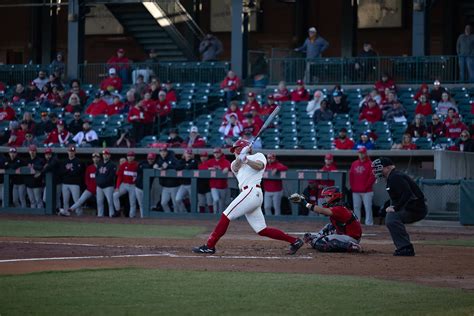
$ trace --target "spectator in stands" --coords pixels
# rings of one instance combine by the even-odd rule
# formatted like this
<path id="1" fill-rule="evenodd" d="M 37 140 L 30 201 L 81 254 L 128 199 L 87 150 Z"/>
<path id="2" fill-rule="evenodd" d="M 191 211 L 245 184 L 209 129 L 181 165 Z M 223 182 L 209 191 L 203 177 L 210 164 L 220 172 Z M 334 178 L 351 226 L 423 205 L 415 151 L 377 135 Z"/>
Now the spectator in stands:
<path id="1" fill-rule="evenodd" d="M 144 82 L 144 78 L 143 74 L 139 74 L 136 78 L 136 79 L 135 83 L 131 86 L 132 90 L 133 88 L 139 96 L 143 96 L 147 88 L 147 84 Z"/>
<path id="2" fill-rule="evenodd" d="M 444 121 L 444 125 L 447 127 L 448 126 L 452 123 L 453 116 L 457 113 L 455 108 L 449 108 L 448 111 L 447 115 Z"/>
<path id="3" fill-rule="evenodd" d="M 27 126 L 27 131 L 33 133 L 35 132 L 36 125 L 31 113 L 27 111 L 23 113 L 23 121 L 26 122 Z"/>
<path id="4" fill-rule="evenodd" d="M 116 183 L 115 178 L 117 170 L 117 166 L 110 160 L 111 154 L 108 149 L 104 149 L 102 152 L 103 161 L 98 163 L 95 177 L 96 181 L 96 191 L 97 205 L 98 217 L 104 217 L 104 195 L 107 200 L 109 213 L 109 217 L 113 217 L 115 216 L 113 196 L 114 190 Z"/>
<path id="5" fill-rule="evenodd" d="M 40 144 L 37 141 L 37 140 L 31 132 L 26 132 L 25 137 L 25 139 L 22 145 L 22 147 L 28 147 L 32 145 L 38 146 Z"/>
<path id="6" fill-rule="evenodd" d="M 371 150 L 375 148 L 374 144 L 373 143 L 370 139 L 369 137 L 369 133 L 365 132 L 367 133 L 361 133 L 360 136 L 359 140 L 355 144 L 353 148 L 353 149 L 358 150 L 364 148 L 367 150 Z"/>
<path id="7" fill-rule="evenodd" d="M 117 173 L 117 176 L 114 194 L 113 195 L 114 207 L 117 212 L 120 212 L 121 208 L 120 201 L 120 197 L 128 192 L 129 203 L 130 207 L 129 216 L 130 218 L 134 218 L 136 214 L 136 198 L 135 194 L 136 190 L 135 181 L 137 177 L 138 164 L 135 160 L 135 154 L 132 150 L 127 153 L 127 161 L 119 166 Z"/>
<path id="8" fill-rule="evenodd" d="M 264 197 L 264 209 L 265 215 L 272 215 L 272 206 L 274 210 L 274 215 L 281 215 L 281 199 L 283 195 L 283 185 L 282 180 L 278 179 L 266 179 L 263 181 Z M 276 176 L 277 174 L 288 170 L 288 167 L 278 161 L 275 154 L 271 153 L 267 155 L 267 164 L 265 170 L 272 176 Z"/>
<path id="9" fill-rule="evenodd" d="M 442 93 L 446 91 L 446 89 L 445 88 L 441 86 L 441 84 L 439 80 L 435 80 L 433 84 L 433 88 L 430 93 L 430 97 L 429 99 L 436 102 L 440 102 L 440 101 L 442 97 Z"/>
<path id="10" fill-rule="evenodd" d="M 330 110 L 335 114 L 345 114 L 349 113 L 349 106 L 346 100 L 342 98 L 342 93 L 340 92 L 335 92 L 334 94 L 333 92 L 333 97 L 329 105 Z"/>
<path id="11" fill-rule="evenodd" d="M 335 139 L 334 144 L 335 149 L 340 150 L 349 150 L 353 149 L 355 144 L 354 143 L 347 135 L 347 129 L 344 127 L 339 130 L 339 133 L 338 138 Z"/>
<path id="12" fill-rule="evenodd" d="M 9 136 L 8 141 L 6 145 L 12 147 L 21 147 L 25 139 L 26 129 L 24 132 L 21 127 L 20 129 L 20 124 L 16 121 L 10 121 L 9 126 Z"/>
<path id="13" fill-rule="evenodd" d="M 160 177 L 159 182 L 162 187 L 161 198 L 161 205 L 165 213 L 171 212 L 169 205 L 170 199 L 172 202 L 174 212 L 178 212 L 178 206 L 176 202 L 176 197 L 180 184 L 180 178 L 174 178 Z M 161 147 L 159 153 L 160 155 L 157 162 L 157 166 L 159 170 L 175 170 L 178 164 L 178 160 L 177 160 L 173 151 L 168 150 L 167 146 Z"/>
<path id="14" fill-rule="evenodd" d="M 33 81 L 31 81 L 28 86 L 28 88 L 25 93 L 26 94 L 25 99 L 26 102 L 29 102 L 38 101 L 41 94 L 41 92 L 36 86 L 35 82 Z"/>
<path id="15" fill-rule="evenodd" d="M 176 199 L 177 209 L 176 211 L 184 213 L 188 211 L 185 205 L 184 200 L 191 197 L 191 178 L 180 178 L 180 185 L 176 195 Z M 179 159 L 175 170 L 195 170 L 199 167 L 194 157 L 193 152 L 191 148 L 187 148 L 184 152 L 181 159 Z"/>
<path id="16" fill-rule="evenodd" d="M 172 111 L 172 103 L 167 99 L 167 95 L 165 91 L 160 91 L 158 100 L 156 104 L 156 112 L 158 116 L 159 120 L 160 126 L 167 121 L 168 117 L 169 118 Z"/>
<path id="17" fill-rule="evenodd" d="M 320 104 L 320 109 L 316 110 L 313 116 L 313 120 L 315 124 L 316 124 L 323 121 L 330 121 L 332 120 L 334 115 L 332 111 L 328 108 L 328 101 L 325 99 L 323 99 Z"/>
<path id="18" fill-rule="evenodd" d="M 235 74 L 232 70 L 230 70 L 227 75 L 221 83 L 220 86 L 224 91 L 226 99 L 226 104 L 229 104 L 237 95 L 237 93 L 241 86 L 241 82 L 240 80 Z"/>
<path id="19" fill-rule="evenodd" d="M 253 144 L 252 148 L 255 149 L 260 149 L 264 146 L 262 146 L 262 142 L 260 138 L 256 139 L 254 133 L 254 132 L 256 129 L 249 127 L 244 127 L 244 129 L 241 135 L 241 138 L 248 141 L 249 142 L 253 142 Z"/>
<path id="20" fill-rule="evenodd" d="M 223 47 L 222 43 L 218 38 L 211 34 L 206 34 L 204 38 L 201 42 L 199 47 L 199 51 L 202 57 L 202 61 L 205 62 L 215 61 L 218 60 L 218 56 L 223 52 Z"/>
<path id="21" fill-rule="evenodd" d="M 41 116 L 40 120 L 41 121 L 36 124 L 35 133 L 36 136 L 42 136 L 49 133 L 54 129 L 57 127 L 51 122 L 47 112 L 41 112 Z"/>
<path id="22" fill-rule="evenodd" d="M 267 96 L 267 101 L 262 107 L 260 113 L 262 115 L 270 115 L 278 105 L 275 101 L 274 96 L 271 94 Z"/>
<path id="23" fill-rule="evenodd" d="M 426 117 L 427 116 L 429 116 L 433 114 L 433 110 L 430 103 L 427 98 L 426 95 L 427 94 L 421 94 L 419 98 L 419 101 L 415 109 L 415 114 L 421 114 Z"/>
<path id="24" fill-rule="evenodd" d="M 425 118 L 422 114 L 419 114 L 415 115 L 415 118 L 412 123 L 407 126 L 406 133 L 407 133 L 411 135 L 411 137 L 415 138 L 426 137 L 427 133 L 427 127 L 425 122 Z"/>
<path id="25" fill-rule="evenodd" d="M 130 110 L 131 109 L 135 106 L 138 101 L 137 100 L 135 94 L 133 90 L 129 90 L 126 94 L 126 99 L 123 105 L 123 107 L 120 111 L 119 114 L 128 114 Z"/>
<path id="26" fill-rule="evenodd" d="M 19 83 L 18 83 L 15 88 L 15 90 L 12 96 L 12 102 L 15 103 L 20 102 L 26 100 L 27 96 L 27 94 L 23 85 Z"/>
<path id="27" fill-rule="evenodd" d="M 39 103 L 40 101 L 41 105 L 48 107 L 52 107 L 55 99 L 55 97 L 52 91 L 52 89 L 49 85 L 45 85 L 42 89 L 38 101 Z"/>
<path id="28" fill-rule="evenodd" d="M 62 52 L 58 52 L 56 55 L 56 58 L 51 62 L 50 67 L 51 72 L 55 74 L 60 78 L 61 78 L 64 76 L 65 72 L 65 68 L 66 66 L 64 61 L 64 57 Z"/>
<path id="29" fill-rule="evenodd" d="M 305 53 L 307 59 L 311 59 L 320 58 L 323 52 L 329 47 L 329 43 L 322 37 L 317 35 L 317 31 L 315 27 L 311 27 L 308 31 L 308 37 L 305 41 L 301 47 L 295 48 L 295 51 Z M 309 79 L 309 63 L 307 63 L 307 69 L 306 74 L 307 72 L 306 78 Z"/>
<path id="30" fill-rule="evenodd" d="M 289 101 L 291 100 L 291 96 L 289 91 L 286 86 L 286 82 L 284 81 L 280 81 L 276 90 L 274 94 L 273 94 L 275 98 L 275 101 L 282 102 Z"/>
<path id="31" fill-rule="evenodd" d="M 429 102 L 430 96 L 429 86 L 425 83 L 422 83 L 420 87 L 416 93 L 413 98 L 415 101 L 419 101 L 421 96 L 423 95 L 425 96 L 427 101 Z"/>
<path id="32" fill-rule="evenodd" d="M 123 83 L 122 84 L 122 80 L 118 75 L 117 77 L 117 72 L 115 68 L 110 68 L 109 71 L 109 77 L 108 77 L 102 81 L 100 85 L 100 89 L 104 91 L 115 91 L 121 92 Z"/>
<path id="33" fill-rule="evenodd" d="M 385 113 L 384 118 L 388 123 L 401 122 L 405 122 L 407 121 L 406 116 L 406 111 L 402 104 L 398 101 L 393 103 L 392 107 L 388 108 Z"/>
<path id="34" fill-rule="evenodd" d="M 430 138 L 435 141 L 436 140 L 441 137 L 445 137 L 445 130 L 446 128 L 443 122 L 442 122 L 437 114 L 433 114 L 432 117 L 432 121 L 429 125 L 428 123 L 427 132 L 427 137 Z"/>
<path id="35" fill-rule="evenodd" d="M 143 109 L 144 113 L 143 121 L 142 121 L 144 132 L 144 136 L 151 135 L 153 132 L 154 128 L 154 124 L 157 113 L 157 105 L 155 101 L 151 99 L 151 95 L 148 91 L 144 96 L 143 100 L 140 101 L 141 105 Z"/>
<path id="36" fill-rule="evenodd" d="M 153 100 L 158 100 L 159 94 L 162 90 L 161 83 L 158 78 L 152 78 L 151 82 L 145 92 L 150 92 Z"/>
<path id="37" fill-rule="evenodd" d="M 226 121 L 229 114 L 233 113 L 237 114 L 238 120 L 242 122 L 244 118 L 244 116 L 240 108 L 239 107 L 238 101 L 231 101 L 227 110 L 225 114 L 224 113 L 223 121 Z"/>
<path id="38" fill-rule="evenodd" d="M 87 102 L 88 97 L 85 91 L 81 89 L 80 82 L 79 80 L 75 79 L 73 79 L 70 83 L 71 87 L 70 91 L 65 95 L 65 99 L 69 100 L 70 96 L 73 94 L 75 94 L 79 96 L 80 102 L 83 107 Z"/>
<path id="39" fill-rule="evenodd" d="M 53 129 L 47 136 L 47 137 L 44 142 L 47 146 L 52 146 L 57 145 L 62 146 L 60 147 L 66 146 L 71 142 L 73 135 L 65 128 L 65 124 L 62 120 L 57 122 L 56 128 Z"/>
<path id="40" fill-rule="evenodd" d="M 44 70 L 40 70 L 38 73 L 38 77 L 35 79 L 33 81 L 38 89 L 43 91 L 43 87 L 49 82 L 49 79 L 48 79 L 45 71 Z"/>
<path id="41" fill-rule="evenodd" d="M 354 212 L 357 218 L 358 218 L 362 221 L 361 212 L 362 202 L 365 210 L 365 225 L 373 225 L 372 203 L 373 195 L 373 186 L 375 182 L 375 178 L 372 172 L 371 161 L 367 153 L 368 148 L 362 147 L 358 149 L 358 159 L 352 163 L 349 173 L 349 180 L 351 188 L 353 201 Z"/>
<path id="42" fill-rule="evenodd" d="M 190 129 L 189 136 L 185 139 L 183 143 L 184 147 L 191 148 L 202 148 L 206 147 L 206 141 L 199 135 L 199 131 L 197 126 L 192 126 Z"/>
<path id="43" fill-rule="evenodd" d="M 52 73 L 49 76 L 47 86 L 48 84 L 51 88 L 55 87 L 60 88 L 64 88 L 64 86 L 61 80 L 56 74 Z"/>
<path id="44" fill-rule="evenodd" d="M 222 213 L 225 209 L 227 201 L 229 197 L 228 183 L 227 179 L 219 179 L 211 178 L 210 183 L 211 193 L 213 201 L 213 208 L 216 214 Z M 225 174 L 229 173 L 231 163 L 224 156 L 221 148 L 214 148 L 213 152 L 214 158 L 210 159 L 207 164 L 209 170 L 221 170 Z"/>
<path id="45" fill-rule="evenodd" d="M 359 54 L 355 64 L 354 63 L 354 67 L 356 74 L 356 78 L 362 81 L 366 81 L 368 77 L 375 73 L 376 62 L 375 57 L 378 57 L 377 53 L 373 49 L 370 43 L 364 42 L 362 51 Z"/>
<path id="46" fill-rule="evenodd" d="M 15 110 L 10 106 L 8 100 L 5 98 L 1 98 L 0 100 L 1 104 L 0 113 L 0 122 L 5 121 L 11 121 L 15 120 L 16 116 Z"/>
<path id="47" fill-rule="evenodd" d="M 75 135 L 72 140 L 79 146 L 82 147 L 98 147 L 99 145 L 99 139 L 97 133 L 91 127 L 89 122 L 85 121 L 83 124 L 83 131 L 80 132 Z"/>
<path id="48" fill-rule="evenodd" d="M 456 52 L 458 56 L 460 77 L 460 82 L 466 82 L 466 78 L 470 83 L 474 82 L 474 36 L 471 32 L 471 26 L 466 24 L 463 34 L 459 35 L 456 45 Z M 467 77 L 466 74 L 466 68 L 467 70 Z"/>
<path id="49" fill-rule="evenodd" d="M 12 186 L 12 202 L 15 207 L 21 207 L 25 210 L 27 206 L 26 201 L 26 188 L 22 177 L 18 175 L 12 175 L 10 179 Z M 17 169 L 25 166 L 25 162 L 17 156 L 17 150 L 15 147 L 11 147 L 8 152 L 8 156 L 5 162 L 5 169 L 8 170 L 17 170 Z"/>
<path id="50" fill-rule="evenodd" d="M 91 115 L 94 116 L 99 115 L 103 115 L 108 113 L 108 105 L 101 97 L 102 95 L 100 91 L 99 91 L 95 93 L 94 100 L 93 100 L 86 110 L 86 113 Z"/>
<path id="51" fill-rule="evenodd" d="M 183 143 L 184 140 L 179 136 L 178 131 L 176 128 L 170 128 L 169 131 L 169 135 L 167 140 L 166 141 L 168 147 L 182 147 Z"/>
<path id="52" fill-rule="evenodd" d="M 128 129 L 124 128 L 122 129 L 120 129 L 119 134 L 120 135 L 116 142 L 114 143 L 114 147 L 127 148 L 132 148 L 136 145 L 134 141 L 131 137 L 130 132 Z"/>
<path id="53" fill-rule="evenodd" d="M 245 114 L 245 118 L 243 122 L 243 129 L 249 131 L 250 131 L 253 136 L 256 136 L 260 130 L 263 124 L 263 123 L 259 116 L 255 116 L 251 113 Z"/>
<path id="54" fill-rule="evenodd" d="M 367 101 L 370 99 L 374 99 L 379 107 L 382 103 L 382 98 L 379 93 L 378 90 L 374 89 L 372 89 L 369 94 L 368 94 L 361 100 L 359 104 L 359 108 L 361 109 L 364 105 L 367 106 Z"/>
<path id="55" fill-rule="evenodd" d="M 80 186 L 84 175 L 83 164 L 76 156 L 76 146 L 69 146 L 68 151 L 68 158 L 61 163 L 60 171 L 62 178 L 62 188 L 63 204 L 63 208 L 60 212 L 60 215 L 68 216 L 67 211 L 69 208 L 69 203 L 71 194 L 74 202 L 77 203 L 80 197 Z M 76 212 L 77 216 L 81 213 Z"/>
<path id="56" fill-rule="evenodd" d="M 126 56 L 125 58 L 125 51 L 123 48 L 119 48 L 116 53 L 116 55 L 111 57 L 107 62 L 107 66 L 109 69 L 115 69 L 118 73 L 118 75 L 124 83 L 128 83 L 129 81 L 130 61 Z M 122 88 L 118 89 L 115 89 L 120 91 L 121 89 Z M 107 90 L 102 88 L 101 88 L 103 90 Z"/>
<path id="57" fill-rule="evenodd" d="M 253 92 L 249 92 L 247 96 L 247 101 L 242 110 L 242 111 L 244 115 L 251 112 L 254 107 L 256 109 L 259 114 L 261 110 L 261 107 L 259 103 L 256 99 L 255 93 Z"/>
<path id="58" fill-rule="evenodd" d="M 383 98 L 381 102 L 380 107 L 381 108 L 383 113 L 386 113 L 389 109 L 393 107 L 394 103 L 399 102 L 397 99 L 397 95 L 396 95 L 395 91 L 389 90 L 387 89 L 385 93 L 385 97 Z"/>
<path id="59" fill-rule="evenodd" d="M 124 104 L 121 100 L 121 97 L 118 95 L 114 95 L 113 98 L 113 103 L 109 105 L 108 106 L 108 110 L 107 114 L 110 116 L 116 115 L 121 114 L 124 108 Z"/>
<path id="60" fill-rule="evenodd" d="M 460 135 L 460 136 L 456 141 L 453 150 L 464 152 L 474 152 L 474 140 L 472 139 L 468 130 L 463 130 Z"/>
<path id="61" fill-rule="evenodd" d="M 74 93 L 72 94 L 71 94 L 68 100 L 68 103 L 65 108 L 65 111 L 68 113 L 82 112 L 82 106 L 78 95 Z"/>
<path id="62" fill-rule="evenodd" d="M 293 90 L 290 95 L 292 101 L 296 102 L 307 101 L 311 98 L 310 97 L 308 90 L 305 87 L 303 80 L 299 79 L 296 84 L 296 89 Z"/>
<path id="63" fill-rule="evenodd" d="M 417 145 L 414 143 L 413 142 L 412 137 L 409 133 L 405 133 L 402 138 L 402 142 L 399 144 L 394 144 L 392 147 L 392 149 L 413 150 L 415 150 L 417 149 Z"/>
<path id="64" fill-rule="evenodd" d="M 169 80 L 168 79 L 164 85 L 164 89 L 162 90 L 166 92 L 166 100 L 169 102 L 167 103 L 177 102 L 178 96 L 177 98 L 177 93 L 173 86 L 173 83 Z"/>
<path id="65" fill-rule="evenodd" d="M 80 111 L 75 111 L 73 115 L 73 120 L 68 124 L 67 128 L 71 133 L 71 134 L 75 135 L 81 131 L 82 131 L 83 127 L 83 120 L 82 120 Z"/>
<path id="66" fill-rule="evenodd" d="M 209 213 L 213 213 L 213 202 L 209 184 L 209 179 L 204 179 L 198 178 L 197 183 L 198 203 L 199 213 L 206 213 L 206 205 Z M 209 156 L 207 151 L 200 152 L 200 162 L 198 165 L 198 170 L 208 170 L 208 166 Z"/>
<path id="67" fill-rule="evenodd" d="M 156 161 L 157 156 L 156 153 L 148 153 L 147 158 L 146 160 L 139 163 L 137 171 L 137 177 L 135 183 L 135 193 L 139 208 L 140 208 L 141 217 L 143 218 L 144 216 L 143 197 L 143 178 L 144 170 L 154 169 L 155 167 L 158 168 L 158 164 L 157 166 Z"/>
<path id="68" fill-rule="evenodd" d="M 455 113 L 452 118 L 452 122 L 446 127 L 446 137 L 453 139 L 455 139 L 459 138 L 463 130 L 468 130 L 467 126 L 462 122 L 460 121 L 460 117 L 458 113 Z"/>
<path id="69" fill-rule="evenodd" d="M 394 81 L 391 79 L 387 73 L 383 73 L 380 80 L 375 83 L 375 87 L 383 99 L 385 96 L 385 89 L 387 88 L 391 90 L 395 90 L 396 88 Z"/>
<path id="70" fill-rule="evenodd" d="M 382 111 L 379 106 L 378 108 L 376 101 L 372 99 L 367 102 L 368 106 L 363 109 L 361 114 L 359 116 L 359 121 L 363 121 L 365 120 L 370 123 L 374 123 L 379 121 L 382 120 Z"/>
<path id="71" fill-rule="evenodd" d="M 243 127 L 241 123 L 238 121 L 238 117 L 236 113 L 231 113 L 226 116 L 226 121 L 224 121 L 221 125 L 219 129 L 219 132 L 226 138 L 231 138 L 238 137 L 241 133 L 243 131 Z"/>
<path id="72" fill-rule="evenodd" d="M 317 110 L 320 108 L 320 104 L 324 98 L 324 96 L 321 90 L 318 90 L 314 92 L 313 99 L 307 103 L 306 111 L 309 117 L 313 117 L 316 110 Z"/>
<path id="73" fill-rule="evenodd" d="M 441 99 L 438 103 L 436 107 L 436 113 L 439 115 L 447 115 L 447 113 L 450 108 L 454 108 L 457 113 L 458 109 L 454 101 L 451 97 L 447 91 L 446 91 L 441 94 Z"/>
<path id="74" fill-rule="evenodd" d="M 331 154 L 326 154 L 325 157 L 324 161 L 324 165 L 321 170 L 326 172 L 337 171 L 338 169 L 334 161 L 334 156 Z"/>

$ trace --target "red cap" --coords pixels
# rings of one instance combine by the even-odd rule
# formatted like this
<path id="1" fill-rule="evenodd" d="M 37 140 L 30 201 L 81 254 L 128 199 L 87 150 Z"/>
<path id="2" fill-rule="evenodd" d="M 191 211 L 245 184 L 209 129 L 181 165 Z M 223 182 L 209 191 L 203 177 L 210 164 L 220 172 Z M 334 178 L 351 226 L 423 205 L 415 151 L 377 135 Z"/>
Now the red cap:
<path id="1" fill-rule="evenodd" d="M 33 151 L 36 152 L 37 150 L 37 146 L 33 144 L 29 146 L 29 151 Z"/>
<path id="2" fill-rule="evenodd" d="M 255 93 L 253 92 L 249 92 L 248 95 L 248 97 L 255 97 Z"/>
<path id="3" fill-rule="evenodd" d="M 333 160 L 333 158 L 334 158 L 332 154 L 326 154 L 325 157 L 326 160 Z"/>
<path id="4" fill-rule="evenodd" d="M 125 53 L 125 50 L 122 48 L 120 48 L 116 51 L 119 53 Z"/>
<path id="5" fill-rule="evenodd" d="M 61 125 L 64 126 L 65 124 L 63 120 L 59 120 L 57 123 L 57 125 Z"/>
<path id="6" fill-rule="evenodd" d="M 358 153 L 361 153 L 366 154 L 367 152 L 367 148 L 366 147 L 362 147 L 358 149 Z"/>
<path id="7" fill-rule="evenodd" d="M 200 156 L 203 157 L 208 157 L 209 155 L 207 151 L 204 151 L 200 153 Z"/>
<path id="8" fill-rule="evenodd" d="M 217 147 L 218 148 L 214 148 L 213 153 L 222 153 L 222 149 Z"/>
<path id="9" fill-rule="evenodd" d="M 297 80 L 296 84 L 299 85 L 304 85 L 304 84 L 303 80 L 299 79 L 300 80 Z"/>
<path id="10" fill-rule="evenodd" d="M 134 157 L 135 156 L 135 152 L 134 151 L 130 151 L 127 153 L 127 157 Z"/>
<path id="11" fill-rule="evenodd" d="M 52 154 L 53 152 L 52 148 L 49 148 L 49 147 L 45 149 L 44 154 Z"/>
<path id="12" fill-rule="evenodd" d="M 271 94 L 267 96 L 267 99 L 272 100 L 274 100 L 274 96 L 275 95 Z"/>
<path id="13" fill-rule="evenodd" d="M 156 153 L 148 153 L 147 158 L 148 159 L 156 159 L 157 156 Z"/>
<path id="14" fill-rule="evenodd" d="M 186 154 L 191 154 L 192 156 L 193 152 L 191 148 L 187 148 L 185 151 Z"/>
<path id="15" fill-rule="evenodd" d="M 103 155 L 110 155 L 111 154 L 109 149 L 104 149 L 102 152 Z"/>

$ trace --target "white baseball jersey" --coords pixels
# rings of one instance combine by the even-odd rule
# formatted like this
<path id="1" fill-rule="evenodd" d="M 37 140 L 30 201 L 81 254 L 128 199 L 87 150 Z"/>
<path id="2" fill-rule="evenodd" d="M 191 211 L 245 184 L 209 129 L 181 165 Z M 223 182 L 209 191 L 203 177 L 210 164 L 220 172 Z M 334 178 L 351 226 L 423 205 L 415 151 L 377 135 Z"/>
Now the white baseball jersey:
<path id="1" fill-rule="evenodd" d="M 243 164 L 240 168 L 236 174 L 232 169 L 238 181 L 240 191 L 245 187 L 253 187 L 256 185 L 260 185 L 265 169 L 267 162 L 266 157 L 261 153 L 257 153 L 255 154 L 246 156 L 248 160 L 256 161 L 260 161 L 264 163 L 264 167 L 260 170 L 256 170 L 252 168 L 246 164 Z"/>

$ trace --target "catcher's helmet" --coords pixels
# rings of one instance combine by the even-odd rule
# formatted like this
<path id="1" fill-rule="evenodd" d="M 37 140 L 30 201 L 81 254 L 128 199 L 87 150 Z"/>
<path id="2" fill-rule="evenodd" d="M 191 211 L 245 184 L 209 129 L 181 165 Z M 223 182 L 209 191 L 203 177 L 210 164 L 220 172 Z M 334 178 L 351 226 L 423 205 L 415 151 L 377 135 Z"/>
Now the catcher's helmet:
<path id="1" fill-rule="evenodd" d="M 240 154 L 241 149 L 247 146 L 250 146 L 250 142 L 244 139 L 240 139 L 236 141 L 230 149 L 231 154 L 232 153 L 236 152 L 234 153 Z"/>
<path id="2" fill-rule="evenodd" d="M 325 198 L 329 199 L 322 205 L 327 206 L 332 206 L 338 203 L 342 200 L 343 196 L 339 188 L 335 186 L 330 186 L 332 187 L 327 187 L 323 189 L 321 193 L 321 197 Z"/>

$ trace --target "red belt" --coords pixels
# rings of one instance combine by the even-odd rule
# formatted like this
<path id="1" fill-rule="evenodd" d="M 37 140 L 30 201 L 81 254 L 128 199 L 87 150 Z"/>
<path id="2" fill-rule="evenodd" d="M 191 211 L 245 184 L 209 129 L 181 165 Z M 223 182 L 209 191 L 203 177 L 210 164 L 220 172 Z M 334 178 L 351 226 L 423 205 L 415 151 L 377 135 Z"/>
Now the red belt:
<path id="1" fill-rule="evenodd" d="M 243 191 L 249 188 L 248 186 L 244 186 L 241 191 Z M 261 188 L 261 186 L 257 184 L 255 187 L 260 188 Z"/>

